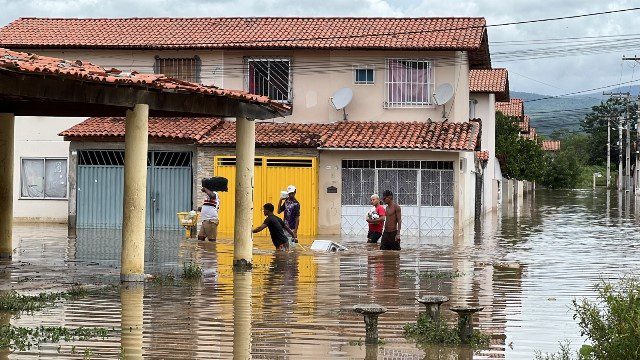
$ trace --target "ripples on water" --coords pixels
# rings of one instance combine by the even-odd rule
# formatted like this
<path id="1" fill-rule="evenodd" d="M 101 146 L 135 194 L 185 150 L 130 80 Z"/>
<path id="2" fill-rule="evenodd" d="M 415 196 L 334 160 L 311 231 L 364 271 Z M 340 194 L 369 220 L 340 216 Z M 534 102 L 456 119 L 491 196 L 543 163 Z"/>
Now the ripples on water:
<path id="1" fill-rule="evenodd" d="M 231 270 L 233 255 L 232 241 L 227 239 L 205 244 L 182 239 L 180 232 L 162 232 L 146 243 L 147 274 L 179 274 L 183 261 L 197 260 L 205 270 L 203 281 L 189 286 L 157 285 L 149 282 L 143 287 L 126 287 L 62 304 L 34 314 L 11 317 L 12 326 L 96 326 L 123 329 L 123 333 L 101 341 L 43 345 L 28 352 L 11 354 L 10 358 L 82 358 L 82 351 L 89 346 L 95 358 L 117 358 L 123 351 L 127 358 L 221 358 L 308 359 L 329 359 L 372 358 L 387 359 L 470 359 L 468 351 L 449 349 L 420 349 L 402 339 L 402 325 L 414 321 L 422 308 L 414 299 L 425 294 L 444 294 L 452 298 L 442 312 L 452 323 L 455 319 L 448 306 L 473 304 L 486 307 L 478 316 L 479 327 L 493 335 L 491 349 L 477 354 L 473 358 L 532 359 L 534 350 L 556 351 L 558 341 L 569 339 L 575 349 L 583 342 L 569 307 L 573 298 L 594 297 L 593 285 L 601 278 L 615 279 L 638 270 L 638 222 L 631 199 L 621 199 L 620 206 L 616 194 L 586 191 L 539 191 L 517 206 L 505 206 L 501 213 L 485 217 L 481 227 L 450 239 L 404 239 L 402 252 L 383 252 L 357 238 L 337 239 L 350 249 L 346 252 L 334 254 L 303 252 L 276 255 L 268 238 L 255 238 L 254 269 L 250 274 L 234 274 Z M 0 263 L 0 280 L 18 289 L 33 285 L 54 290 L 72 283 L 117 283 L 120 246 L 119 230 L 79 230 L 77 240 L 67 240 L 65 227 L 47 226 L 16 226 L 15 245 L 20 247 L 13 263 Z M 379 334 L 386 344 L 374 349 L 352 343 L 364 337 L 364 320 L 350 310 L 353 303 L 376 302 L 389 308 L 379 319 Z M 313 239 L 303 239 L 302 243 L 307 249 Z M 71 345 L 77 345 L 78 354 L 71 354 Z"/>

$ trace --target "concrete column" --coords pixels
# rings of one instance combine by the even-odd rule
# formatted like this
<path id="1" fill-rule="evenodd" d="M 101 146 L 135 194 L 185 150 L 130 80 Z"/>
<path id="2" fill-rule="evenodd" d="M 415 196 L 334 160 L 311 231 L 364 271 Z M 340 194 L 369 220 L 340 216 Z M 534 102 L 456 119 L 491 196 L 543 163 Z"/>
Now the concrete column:
<path id="1" fill-rule="evenodd" d="M 255 122 L 246 118 L 238 117 L 236 120 L 236 180 L 235 203 L 234 246 L 234 268 L 239 269 L 250 269 L 252 266 L 252 238 L 253 210 L 253 200 L 255 145 Z"/>
<path id="2" fill-rule="evenodd" d="M 10 259 L 12 256 L 12 233 L 13 211 L 13 184 L 14 144 L 14 128 L 15 118 L 13 114 L 4 113 L 0 113 L 0 164 L 2 164 L 2 170 L 0 173 L 0 259 Z"/>
<path id="3" fill-rule="evenodd" d="M 148 136 L 148 105 L 142 104 L 136 104 L 133 110 L 127 110 L 126 115 L 125 140 L 125 158 L 124 181 L 122 242 L 121 263 L 121 281 L 144 281 L 145 220 L 147 170 Z"/>
<path id="4" fill-rule="evenodd" d="M 143 359 L 143 314 L 144 306 L 143 302 L 144 292 L 144 284 L 140 283 L 129 283 L 123 285 L 120 290 L 121 308 L 121 351 L 124 359 Z"/>
<path id="5" fill-rule="evenodd" d="M 252 273 L 247 271 L 239 272 L 233 273 L 233 359 L 251 359 L 252 307 Z"/>

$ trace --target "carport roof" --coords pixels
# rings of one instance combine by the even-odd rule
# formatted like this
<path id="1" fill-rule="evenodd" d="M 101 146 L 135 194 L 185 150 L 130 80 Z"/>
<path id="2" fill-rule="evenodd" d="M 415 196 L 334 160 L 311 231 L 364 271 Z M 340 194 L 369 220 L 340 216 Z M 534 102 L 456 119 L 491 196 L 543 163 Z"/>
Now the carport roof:
<path id="1" fill-rule="evenodd" d="M 256 147 L 288 147 L 355 150 L 360 149 L 379 149 L 467 151 L 475 151 L 480 131 L 480 123 L 477 119 L 467 122 L 455 123 L 443 122 L 393 122 L 343 121 L 332 123 L 286 123 L 260 122 L 256 123 Z M 228 147 L 235 146 L 236 136 L 235 122 L 211 118 L 188 120 L 177 118 L 152 118 L 149 122 L 149 135 L 152 140 L 161 141 L 169 140 L 193 143 L 198 145 Z M 91 118 L 59 134 L 67 140 L 73 141 L 108 140 L 122 141 L 124 134 L 124 118 Z"/>
<path id="2" fill-rule="evenodd" d="M 271 100 L 267 97 L 236 90 L 227 90 L 183 81 L 167 77 L 161 74 L 146 74 L 124 71 L 113 68 L 108 70 L 89 62 L 78 60 L 72 61 L 0 48 L 0 112 L 13 113 L 18 116 L 122 116 L 125 110 L 141 103 L 149 105 L 151 115 L 244 117 L 262 119 L 284 116 L 290 114 L 290 106 Z"/>

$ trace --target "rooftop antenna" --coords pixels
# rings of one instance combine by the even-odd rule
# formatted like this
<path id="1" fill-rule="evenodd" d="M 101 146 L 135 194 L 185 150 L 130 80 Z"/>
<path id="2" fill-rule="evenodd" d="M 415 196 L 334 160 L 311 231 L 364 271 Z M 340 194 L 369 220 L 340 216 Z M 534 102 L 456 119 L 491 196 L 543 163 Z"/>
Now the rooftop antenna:
<path id="1" fill-rule="evenodd" d="M 347 116 L 345 108 L 349 104 L 353 97 L 353 92 L 351 88 L 345 87 L 336 91 L 330 99 L 332 106 L 337 110 L 343 110 L 343 120 L 347 120 Z"/>
<path id="2" fill-rule="evenodd" d="M 446 117 L 445 104 L 453 98 L 454 92 L 453 86 L 449 83 L 445 83 L 438 86 L 433 94 L 433 98 L 436 105 L 443 105 L 443 112 L 442 117 L 444 118 Z"/>

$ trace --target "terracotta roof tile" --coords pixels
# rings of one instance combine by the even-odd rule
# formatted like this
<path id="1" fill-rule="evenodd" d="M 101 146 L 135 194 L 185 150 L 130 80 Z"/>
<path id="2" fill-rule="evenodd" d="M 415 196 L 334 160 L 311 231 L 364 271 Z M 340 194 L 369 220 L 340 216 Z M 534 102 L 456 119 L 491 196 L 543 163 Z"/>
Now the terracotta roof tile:
<path id="1" fill-rule="evenodd" d="M 481 47 L 486 23 L 484 18 L 348 18 L 257 17 L 253 18 L 145 18 L 89 19 L 19 18 L 0 30 L 0 46 L 22 48 L 39 47 L 74 48 L 147 48 L 151 49 L 172 48 L 279 48 L 345 49 L 349 48 L 374 49 L 387 48 L 425 50 L 446 49 L 477 49 Z"/>
<path id="2" fill-rule="evenodd" d="M 150 139 L 161 139 L 188 140 L 194 142 L 201 140 L 212 128 L 220 125 L 223 121 L 216 118 L 150 118 L 148 130 Z M 124 138 L 125 132 L 125 119 L 121 117 L 93 117 L 62 132 L 58 135 L 70 138 Z"/>
<path id="3" fill-rule="evenodd" d="M 519 122 L 521 133 L 529 133 L 531 129 L 530 124 L 530 117 L 526 115 L 523 118 L 523 120 Z"/>
<path id="4" fill-rule="evenodd" d="M 545 151 L 559 151 L 561 147 L 561 142 L 557 140 L 546 140 L 542 142 L 542 149 Z"/>
<path id="5" fill-rule="evenodd" d="M 484 162 L 488 161 L 489 157 L 489 152 L 487 151 L 476 151 L 475 154 L 477 159 Z"/>
<path id="6" fill-rule="evenodd" d="M 496 93 L 496 101 L 509 102 L 509 89 L 508 74 L 507 70 L 503 68 L 497 69 L 472 69 L 469 73 L 469 84 L 470 92 L 475 93 Z"/>
<path id="7" fill-rule="evenodd" d="M 473 151 L 478 140 L 480 122 L 476 121 L 457 123 L 378 122 L 343 121 L 334 123 L 319 124 L 279 123 L 256 122 L 256 145 L 263 147 L 301 147 L 331 149 L 409 149 Z M 235 146 L 235 122 L 201 118 L 194 120 L 175 118 L 151 118 L 149 128 L 150 136 L 158 138 L 177 139 L 175 135 L 181 129 L 189 128 L 189 132 L 182 131 L 183 138 L 192 140 L 200 145 L 215 146 Z M 90 118 L 84 122 L 64 131 L 60 135 L 77 140 L 90 137 L 121 138 L 124 133 L 124 118 Z"/>
<path id="8" fill-rule="evenodd" d="M 537 138 L 537 133 L 535 128 L 531 127 L 530 128 L 528 133 L 521 133 L 521 136 L 528 139 L 532 140 L 536 140 Z"/>
<path id="9" fill-rule="evenodd" d="M 522 99 L 510 99 L 510 102 L 496 102 L 495 106 L 497 111 L 501 111 L 504 115 L 509 116 L 517 117 L 523 119 L 524 117 L 524 104 Z"/>
<path id="10" fill-rule="evenodd" d="M 290 107 L 281 103 L 272 101 L 266 96 L 257 95 L 238 90 L 227 90 L 212 86 L 201 85 L 167 77 L 162 74 L 146 74 L 134 72 L 127 72 L 112 68 L 108 70 L 89 62 L 80 60 L 72 61 L 28 53 L 12 51 L 0 47 L 0 69 L 24 73 L 50 74 L 62 77 L 75 78 L 88 81 L 121 85 L 142 86 L 146 88 L 153 88 L 166 91 L 192 93 L 231 98 L 250 103 L 263 104 L 278 112 L 286 113 L 290 112 Z"/>

